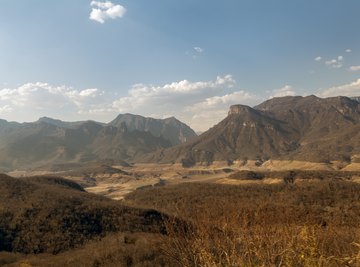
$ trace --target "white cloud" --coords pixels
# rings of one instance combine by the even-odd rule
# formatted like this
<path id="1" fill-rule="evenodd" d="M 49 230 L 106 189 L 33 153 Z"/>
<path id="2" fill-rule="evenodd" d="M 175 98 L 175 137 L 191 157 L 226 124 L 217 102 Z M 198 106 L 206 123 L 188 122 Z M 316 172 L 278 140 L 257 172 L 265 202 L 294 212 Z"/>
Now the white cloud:
<path id="1" fill-rule="evenodd" d="M 161 114 L 170 114 L 185 122 L 195 129 L 203 131 L 225 118 L 230 105 L 237 104 L 254 105 L 265 99 L 266 96 L 259 97 L 249 91 L 239 90 L 232 75 L 223 75 L 212 80 L 196 81 L 183 80 L 160 85 L 138 84 L 132 86 L 124 96 L 115 98 L 115 94 L 106 93 L 96 88 L 78 89 L 66 85 L 56 86 L 42 82 L 28 83 L 18 87 L 0 89 L 0 114 L 2 119 L 18 121 L 36 121 L 39 117 L 46 116 L 69 121 L 84 120 L 91 119 L 106 122 L 116 117 L 118 113 L 126 112 L 148 116 L 165 117 Z M 284 94 L 286 90 L 279 90 Z"/>
<path id="2" fill-rule="evenodd" d="M 191 107 L 187 107 L 188 110 L 192 110 L 200 108 L 206 109 L 207 108 L 212 108 L 221 106 L 225 105 L 227 107 L 234 104 L 238 104 L 246 102 L 256 99 L 256 96 L 251 94 L 251 93 L 243 91 L 237 91 L 232 93 L 231 93 L 220 96 L 215 96 L 207 98 L 202 102 L 198 103 L 195 105 Z"/>
<path id="3" fill-rule="evenodd" d="M 185 55 L 190 56 L 194 59 L 196 59 L 205 51 L 204 48 L 198 46 L 194 46 L 196 47 L 193 47 L 189 50 L 185 52 Z"/>
<path id="4" fill-rule="evenodd" d="M 199 119 L 191 119 L 195 113 L 185 108 L 205 101 L 208 105 L 207 110 L 218 107 L 223 109 L 226 115 L 228 107 L 231 103 L 241 103 L 250 98 L 248 93 L 235 90 L 236 82 L 231 75 L 223 75 L 207 81 L 194 81 L 184 80 L 160 85 L 138 84 L 132 86 L 124 96 L 115 98 L 115 94 L 106 93 L 96 88 L 78 89 L 66 85 L 56 86 L 43 82 L 28 83 L 15 88 L 6 88 L 0 89 L 0 114 L 2 119 L 18 121 L 36 121 L 39 117 L 46 116 L 69 121 L 92 119 L 102 121 L 109 121 L 116 117 L 118 113 L 128 112 L 148 116 L 159 113 L 158 117 L 163 117 L 162 114 L 172 114 L 195 128 L 204 130 L 222 118 L 218 115 L 203 121 Z M 199 117 L 202 114 L 199 109 Z"/>
<path id="5" fill-rule="evenodd" d="M 271 98 L 276 97 L 293 96 L 295 95 L 295 91 L 293 90 L 292 86 L 288 85 L 285 85 L 285 86 L 279 89 L 276 89 L 272 91 L 272 96 L 269 97 Z"/>
<path id="6" fill-rule="evenodd" d="M 350 49 L 346 49 L 345 52 L 347 53 L 351 53 L 353 51 Z"/>
<path id="7" fill-rule="evenodd" d="M 229 110 L 229 106 L 225 108 L 216 110 L 213 109 L 209 110 L 201 110 L 203 111 L 197 113 L 193 113 L 193 116 L 190 118 L 189 123 L 190 127 L 192 127 L 195 131 L 199 131 L 203 132 L 207 130 L 211 127 L 223 120 L 227 115 Z"/>
<path id="8" fill-rule="evenodd" d="M 353 66 L 349 67 L 349 69 L 351 72 L 355 72 L 360 71 L 360 65 L 358 66 Z"/>
<path id="9" fill-rule="evenodd" d="M 116 5 L 109 1 L 104 2 L 92 1 L 90 4 L 92 8 L 89 18 L 100 23 L 104 23 L 106 20 L 120 18 L 124 16 L 126 12 L 126 8 L 118 4 Z"/>
<path id="10" fill-rule="evenodd" d="M 236 83 L 230 74 L 223 77 L 219 76 L 213 81 L 205 81 L 193 82 L 186 80 L 166 84 L 162 86 L 158 86 L 139 84 L 133 86 L 128 92 L 128 96 L 122 97 L 113 102 L 113 107 L 120 112 L 128 112 L 146 105 L 165 105 L 178 102 L 186 102 L 187 99 L 191 98 L 196 99 L 205 95 L 212 91 L 222 88 L 232 88 Z"/>
<path id="11" fill-rule="evenodd" d="M 225 75 L 209 81 L 193 81 L 185 80 L 166 84 L 158 86 L 141 84 L 135 85 L 129 90 L 127 95 L 120 98 L 113 102 L 113 108 L 120 112 L 128 112 L 150 116 L 154 114 L 172 114 L 192 127 L 197 130 L 206 130 L 211 126 L 223 119 L 227 114 L 229 106 L 233 104 L 254 104 L 258 102 L 256 96 L 248 92 L 236 90 L 236 82 L 231 75 Z"/>
<path id="12" fill-rule="evenodd" d="M 319 57 L 313 58 L 315 59 L 313 60 L 318 62 L 322 60 L 322 57 L 318 56 Z"/>
<path id="13" fill-rule="evenodd" d="M 0 115 L 12 112 L 13 111 L 15 110 L 9 105 L 4 105 L 6 106 L 0 107 Z"/>
<path id="14" fill-rule="evenodd" d="M 203 53 L 204 51 L 204 49 L 200 47 L 193 47 L 194 50 L 198 53 Z"/>
<path id="15" fill-rule="evenodd" d="M 209 97 L 199 102 L 192 105 L 189 105 L 184 108 L 184 112 L 189 114 L 190 118 L 189 121 L 192 126 L 198 130 L 204 131 L 205 130 L 224 119 L 228 112 L 230 106 L 236 104 L 242 104 L 251 106 L 259 102 L 260 98 L 253 94 L 243 90 L 239 90 L 231 93 Z"/>
<path id="16" fill-rule="evenodd" d="M 330 68 L 339 68 L 343 67 L 343 60 L 344 60 L 343 56 L 338 56 L 337 58 L 326 61 L 325 64 Z"/>
<path id="17" fill-rule="evenodd" d="M 319 96 L 323 97 L 342 96 L 360 96 L 360 79 L 357 80 L 351 83 L 343 85 L 332 87 L 324 90 L 320 90 L 319 95 Z"/>
<path id="18" fill-rule="evenodd" d="M 104 92 L 101 91 L 95 88 L 91 89 L 77 90 L 71 87 L 65 86 L 55 86 L 45 83 L 38 82 L 36 83 L 28 83 L 16 88 L 5 88 L 0 90 L 0 107 L 2 105 L 1 114 L 11 111 L 12 115 L 11 119 L 16 120 L 20 117 L 23 120 L 29 121 L 34 120 L 41 116 L 56 116 L 60 114 L 66 116 L 73 117 L 77 117 L 77 115 L 99 107 L 103 105 L 102 101 L 104 101 Z"/>

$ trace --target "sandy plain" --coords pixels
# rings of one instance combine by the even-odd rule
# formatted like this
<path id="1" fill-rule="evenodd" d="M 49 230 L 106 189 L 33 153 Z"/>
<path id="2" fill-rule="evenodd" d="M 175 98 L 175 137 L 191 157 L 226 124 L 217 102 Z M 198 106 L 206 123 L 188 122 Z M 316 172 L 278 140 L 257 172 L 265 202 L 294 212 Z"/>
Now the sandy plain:
<path id="1" fill-rule="evenodd" d="M 243 170 L 260 171 L 312 170 L 319 171 L 360 171 L 360 163 L 345 164 L 341 162 L 319 163 L 296 161 L 274 161 L 270 160 L 259 165 L 255 161 L 241 162 L 235 162 L 230 167 L 224 162 L 216 162 L 209 166 L 204 166 L 200 165 L 189 168 L 185 168 L 178 164 L 135 164 L 131 166 L 110 166 L 114 171 L 110 173 L 104 172 L 98 172 L 94 169 L 90 172 L 83 171 L 77 172 L 73 170 L 60 171 L 56 172 L 44 171 L 15 171 L 8 173 L 10 176 L 19 177 L 39 175 L 46 175 L 59 176 L 73 180 L 79 183 L 89 192 L 102 195 L 117 200 L 123 199 L 125 195 L 135 190 L 140 190 L 149 187 L 160 186 L 172 184 L 199 182 L 237 185 L 252 184 L 273 184 L 282 182 L 283 178 L 270 178 L 259 180 L 244 180 L 234 179 L 230 177 L 233 173 Z M 351 179 L 355 182 L 360 183 L 360 176 L 355 176 Z"/>

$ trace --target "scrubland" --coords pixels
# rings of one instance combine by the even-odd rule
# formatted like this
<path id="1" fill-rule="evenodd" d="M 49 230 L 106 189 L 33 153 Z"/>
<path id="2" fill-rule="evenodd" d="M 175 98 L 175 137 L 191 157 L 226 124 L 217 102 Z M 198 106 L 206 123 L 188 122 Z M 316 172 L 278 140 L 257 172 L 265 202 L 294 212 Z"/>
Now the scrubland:
<path id="1" fill-rule="evenodd" d="M 169 243 L 163 244 L 163 252 L 169 257 L 177 262 L 179 266 L 360 266 L 360 185 L 345 180 L 323 178 L 323 180 L 310 180 L 292 183 L 282 183 L 271 185 L 249 185 L 185 184 L 163 188 L 157 188 L 149 189 L 144 192 L 134 192 L 127 197 L 127 203 L 136 206 L 151 207 L 187 220 L 188 225 L 180 227 L 177 223 L 168 222 Z"/>
<path id="2" fill-rule="evenodd" d="M 354 181 L 358 174 L 346 172 L 316 172 L 277 172 L 267 173 L 245 172 L 233 173 L 229 179 L 247 181 L 260 181 L 264 179 L 279 179 L 275 184 L 253 183 L 237 185 L 197 182 L 166 185 L 141 189 L 128 194 L 124 200 L 118 201 L 119 205 L 142 210 L 155 210 L 164 215 L 165 230 L 152 232 L 123 230 L 99 236 L 81 245 L 57 254 L 18 254 L 7 252 L 0 253 L 0 265 L 9 266 L 195 266 L 203 267 L 222 266 L 360 266 L 360 185 Z"/>

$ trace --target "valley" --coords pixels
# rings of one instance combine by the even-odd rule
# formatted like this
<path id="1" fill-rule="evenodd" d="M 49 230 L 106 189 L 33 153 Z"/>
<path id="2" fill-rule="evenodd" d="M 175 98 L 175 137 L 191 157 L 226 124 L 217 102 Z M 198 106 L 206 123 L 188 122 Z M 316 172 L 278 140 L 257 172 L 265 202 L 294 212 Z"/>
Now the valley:
<path id="1" fill-rule="evenodd" d="M 241 105 L 231 106 L 227 117 L 199 136 L 185 124 L 174 118 L 160 120 L 122 113 L 108 125 L 92 121 L 78 122 L 65 122 L 43 117 L 38 122 L 24 124 L 2 121 L 0 125 L 0 165 L 3 173 L 0 177 L 0 265 L 9 267 L 28 266 L 247 266 L 360 266 L 360 233 L 358 227 L 360 220 L 360 140 L 359 136 L 360 118 L 360 104 L 358 100 L 345 97 L 323 98 L 310 96 L 275 98 L 267 101 L 253 108 Z"/>
<path id="2" fill-rule="evenodd" d="M 346 176 L 346 180 L 357 182 L 360 175 L 360 163 L 354 163 L 346 165 L 342 162 L 320 163 L 297 161 L 286 161 L 277 160 L 265 162 L 260 166 L 254 161 L 248 161 L 245 165 L 241 163 L 229 166 L 224 162 L 216 162 L 212 165 L 208 166 L 198 166 L 189 168 L 185 168 L 180 164 L 152 164 L 150 163 L 136 164 L 129 166 L 118 166 L 120 165 L 109 166 L 97 163 L 87 164 L 74 170 L 60 171 L 14 171 L 7 173 L 11 176 L 20 178 L 22 177 L 43 175 L 60 176 L 73 181 L 82 185 L 87 192 L 93 193 L 108 197 L 115 200 L 121 200 L 128 194 L 134 191 L 154 187 L 160 187 L 166 185 L 173 185 L 185 183 L 199 183 L 232 184 L 236 185 L 241 184 L 258 184 L 283 183 L 283 179 L 284 173 L 291 171 L 307 171 L 337 173 L 339 177 Z M 257 180 L 245 179 L 233 179 L 232 176 L 237 172 L 247 172 L 249 171 L 256 173 L 270 173 L 283 172 L 277 177 L 271 177 Z M 316 175 L 307 179 L 317 179 Z"/>
<path id="3" fill-rule="evenodd" d="M 100 0 L 26 1 L 2 0 L 0 10 L 0 267 L 360 267 L 360 0 L 250 1 L 242 0 L 150 1 Z"/>
<path id="4" fill-rule="evenodd" d="M 189 168 L 146 164 L 132 167 L 121 167 L 121 173 L 114 174 L 116 167 L 100 169 L 111 172 L 103 172 L 85 180 L 77 176 L 67 176 L 68 180 L 43 174 L 39 176 L 12 178 L 1 175 L 0 236 L 3 246 L 0 255 L 0 264 L 7 267 L 24 266 L 189 266 L 221 266 L 225 264 L 232 266 L 254 265 L 259 266 L 277 266 L 282 262 L 284 266 L 334 266 L 358 266 L 360 262 L 358 244 L 360 237 L 358 226 L 360 222 L 360 171 L 324 170 L 321 165 L 311 165 L 313 170 L 278 170 L 221 168 L 217 167 Z"/>

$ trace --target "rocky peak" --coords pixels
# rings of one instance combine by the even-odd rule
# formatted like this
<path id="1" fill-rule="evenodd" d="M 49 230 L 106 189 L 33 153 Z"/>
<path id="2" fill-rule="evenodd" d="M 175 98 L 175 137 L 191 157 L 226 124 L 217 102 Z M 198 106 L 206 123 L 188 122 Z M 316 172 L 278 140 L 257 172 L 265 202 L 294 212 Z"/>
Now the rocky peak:
<path id="1" fill-rule="evenodd" d="M 234 105 L 230 106 L 230 111 L 229 109 L 228 115 L 237 114 L 242 114 L 251 112 L 252 108 L 248 106 L 244 105 L 237 104 L 239 105 Z"/>

